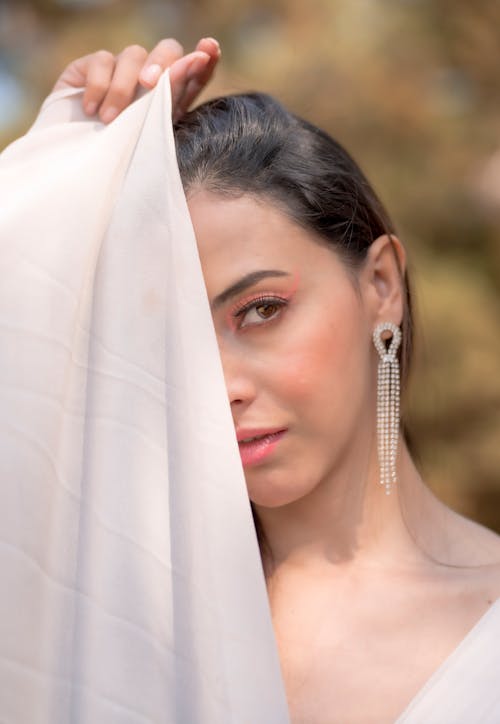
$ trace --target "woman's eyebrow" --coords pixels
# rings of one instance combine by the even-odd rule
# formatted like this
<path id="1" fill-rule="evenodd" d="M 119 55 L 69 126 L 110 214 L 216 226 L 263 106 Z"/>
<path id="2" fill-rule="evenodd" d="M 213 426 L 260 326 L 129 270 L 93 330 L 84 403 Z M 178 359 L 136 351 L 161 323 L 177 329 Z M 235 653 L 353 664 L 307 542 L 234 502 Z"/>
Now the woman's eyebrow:
<path id="1" fill-rule="evenodd" d="M 249 287 L 266 278 L 273 277 L 291 276 L 288 272 L 277 270 L 261 270 L 248 273 L 214 298 L 211 304 L 212 310 L 214 310 L 219 307 L 233 297 L 239 294 Z"/>

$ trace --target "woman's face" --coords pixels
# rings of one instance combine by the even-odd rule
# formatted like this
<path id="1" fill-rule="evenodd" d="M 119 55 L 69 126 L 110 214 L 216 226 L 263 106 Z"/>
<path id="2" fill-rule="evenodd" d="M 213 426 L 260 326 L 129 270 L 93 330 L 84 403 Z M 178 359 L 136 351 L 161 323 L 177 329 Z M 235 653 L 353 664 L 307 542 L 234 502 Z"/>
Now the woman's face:
<path id="1" fill-rule="evenodd" d="M 356 436 L 373 428 L 373 354 L 371 339 L 373 325 L 363 300 L 345 266 L 336 254 L 270 204 L 245 196 L 235 199 L 222 198 L 202 190 L 193 194 L 188 201 L 196 236 L 222 360 L 224 374 L 250 498 L 258 505 L 273 507 L 286 504 L 305 496 L 324 480 L 331 478 L 346 461 Z"/>

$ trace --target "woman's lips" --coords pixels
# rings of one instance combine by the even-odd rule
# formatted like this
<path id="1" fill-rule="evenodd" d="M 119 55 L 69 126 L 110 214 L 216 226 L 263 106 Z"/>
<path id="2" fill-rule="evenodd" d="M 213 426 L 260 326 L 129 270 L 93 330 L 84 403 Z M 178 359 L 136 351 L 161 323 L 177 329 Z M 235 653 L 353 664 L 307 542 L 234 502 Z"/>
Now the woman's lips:
<path id="1" fill-rule="evenodd" d="M 237 436 L 240 454 L 242 462 L 245 467 L 259 463 L 270 455 L 286 432 L 286 428 L 274 431 L 239 431 Z"/>

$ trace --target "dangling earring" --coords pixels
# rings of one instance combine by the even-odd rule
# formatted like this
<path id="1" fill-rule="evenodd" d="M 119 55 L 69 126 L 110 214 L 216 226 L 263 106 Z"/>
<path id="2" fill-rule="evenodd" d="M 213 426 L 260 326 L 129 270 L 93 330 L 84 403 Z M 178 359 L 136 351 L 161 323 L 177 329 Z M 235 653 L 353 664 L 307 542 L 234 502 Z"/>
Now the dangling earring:
<path id="1" fill-rule="evenodd" d="M 397 353 L 402 337 L 400 328 L 391 322 L 385 322 L 377 325 L 373 333 L 373 340 L 380 357 L 378 368 L 377 411 L 377 423 L 378 453 L 380 472 L 380 482 L 385 488 L 386 494 L 390 494 L 392 486 L 397 482 L 396 471 L 396 464 L 399 429 L 400 401 L 400 377 Z M 390 331 L 392 335 L 388 348 L 382 334 L 386 331 Z"/>

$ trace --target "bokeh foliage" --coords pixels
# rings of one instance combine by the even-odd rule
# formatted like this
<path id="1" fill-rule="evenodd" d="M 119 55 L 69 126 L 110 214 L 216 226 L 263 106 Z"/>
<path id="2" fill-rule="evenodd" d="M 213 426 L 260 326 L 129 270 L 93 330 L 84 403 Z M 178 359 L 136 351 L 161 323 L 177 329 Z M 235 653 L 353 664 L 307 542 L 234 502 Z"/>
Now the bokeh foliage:
<path id="1" fill-rule="evenodd" d="M 139 43 L 151 48 L 161 37 L 175 36 L 189 49 L 201 35 L 214 35 L 221 43 L 225 60 L 206 96 L 251 89 L 272 92 L 297 113 L 311 119 L 337 137 L 359 161 L 391 211 L 410 256 L 418 318 L 416 363 L 407 406 L 408 422 L 426 480 L 453 507 L 500 531 L 500 80 L 500 3 L 481 0 L 264 0 L 31 0 L 0 3 L 0 65 L 23 92 L 18 120 L 0 130 L 2 146 L 25 130 L 64 65 L 74 58 L 103 47 L 117 52 L 127 44 Z"/>

